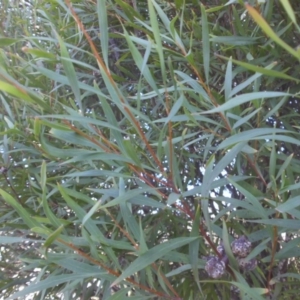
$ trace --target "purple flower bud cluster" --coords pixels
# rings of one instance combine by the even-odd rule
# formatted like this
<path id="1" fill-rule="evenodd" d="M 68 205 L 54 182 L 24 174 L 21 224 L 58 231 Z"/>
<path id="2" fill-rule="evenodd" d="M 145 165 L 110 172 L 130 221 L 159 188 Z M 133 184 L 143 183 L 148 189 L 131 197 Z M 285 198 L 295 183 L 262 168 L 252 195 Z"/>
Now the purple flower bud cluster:
<path id="1" fill-rule="evenodd" d="M 231 244 L 231 248 L 234 255 L 238 256 L 240 258 L 245 258 L 250 252 L 252 247 L 251 242 L 244 236 L 242 236 L 232 242 Z"/>
<path id="2" fill-rule="evenodd" d="M 210 277 L 215 278 L 219 278 L 225 273 L 225 269 L 226 267 L 225 262 L 218 257 L 214 256 L 213 256 L 206 262 L 205 269 Z"/>
<path id="3" fill-rule="evenodd" d="M 250 252 L 252 248 L 252 244 L 245 236 L 241 236 L 233 241 L 231 244 L 231 249 L 233 253 L 236 257 L 239 264 L 240 268 L 246 271 L 250 271 L 256 268 L 257 264 L 257 260 L 254 258 L 250 260 L 245 259 Z M 228 262 L 228 258 L 225 251 L 223 244 L 217 245 L 217 250 L 220 256 L 210 256 L 206 257 L 206 261 L 205 269 L 209 276 L 215 279 L 219 278 L 225 274 L 226 270 L 226 265 Z"/>

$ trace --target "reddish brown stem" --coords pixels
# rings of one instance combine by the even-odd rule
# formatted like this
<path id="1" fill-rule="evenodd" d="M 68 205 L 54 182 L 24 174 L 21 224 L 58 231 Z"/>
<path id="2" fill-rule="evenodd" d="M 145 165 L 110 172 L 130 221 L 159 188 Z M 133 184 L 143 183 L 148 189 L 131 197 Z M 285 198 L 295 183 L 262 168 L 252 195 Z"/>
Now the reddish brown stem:
<path id="1" fill-rule="evenodd" d="M 156 155 L 153 149 L 149 143 L 139 123 L 134 116 L 130 110 L 128 109 L 126 101 L 120 93 L 117 87 L 116 83 L 112 77 L 102 58 L 99 54 L 97 49 L 92 40 L 90 36 L 85 29 L 84 26 L 72 7 L 70 0 L 65 0 L 65 1 L 71 12 L 76 22 L 81 30 L 84 34 L 98 63 L 114 88 L 119 97 L 119 99 L 123 106 L 124 111 L 127 113 L 130 119 L 135 126 L 140 136 L 154 160 L 158 167 L 161 173 L 164 173 L 164 169 L 162 164 Z"/>
<path id="2" fill-rule="evenodd" d="M 63 240 L 59 238 L 57 240 L 61 243 L 70 248 L 76 252 L 82 257 L 86 259 L 94 264 L 99 266 L 105 270 L 110 274 L 114 276 L 118 277 L 122 274 L 108 267 L 103 263 L 93 258 L 70 243 L 68 243 Z M 157 296 L 162 297 L 165 299 L 171 299 L 174 298 L 170 296 L 162 293 L 146 286 L 139 283 L 130 278 L 126 278 L 125 280 L 138 287 L 139 288 Z"/>

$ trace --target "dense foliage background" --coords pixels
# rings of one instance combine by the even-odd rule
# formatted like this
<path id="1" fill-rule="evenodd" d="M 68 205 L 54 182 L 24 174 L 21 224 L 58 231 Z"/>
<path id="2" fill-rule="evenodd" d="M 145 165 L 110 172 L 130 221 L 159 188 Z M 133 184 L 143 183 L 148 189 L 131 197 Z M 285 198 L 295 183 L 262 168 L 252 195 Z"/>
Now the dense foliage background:
<path id="1" fill-rule="evenodd" d="M 1 32 L 0 43 L 1 158 L 0 179 L 0 256 L 0 299 L 185 299 L 296 299 L 299 292 L 300 162 L 299 119 L 300 2 L 296 0 L 249 0 L 247 4 L 240 0 L 183 1 L 135 0 L 38 1 L 1 0 L 0 5 Z"/>

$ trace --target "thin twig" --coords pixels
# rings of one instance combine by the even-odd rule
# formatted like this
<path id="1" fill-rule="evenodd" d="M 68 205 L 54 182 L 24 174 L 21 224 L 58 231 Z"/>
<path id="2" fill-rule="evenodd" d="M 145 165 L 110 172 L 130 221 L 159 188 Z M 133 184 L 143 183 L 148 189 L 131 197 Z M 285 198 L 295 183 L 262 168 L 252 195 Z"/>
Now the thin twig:
<path id="1" fill-rule="evenodd" d="M 119 99 L 123 106 L 124 111 L 127 113 L 130 119 L 135 126 L 140 136 L 154 160 L 158 167 L 161 173 L 164 173 L 164 169 L 161 162 L 157 157 L 155 152 L 149 143 L 146 137 L 138 120 L 134 116 L 128 107 L 126 102 L 122 95 L 121 95 L 116 83 L 112 77 L 109 70 L 105 64 L 92 40 L 90 36 L 85 29 L 84 26 L 73 8 L 70 0 L 65 0 L 66 3 L 79 27 L 84 34 L 98 63 L 100 67 L 105 73 L 110 82 L 118 95 Z"/>
<path id="2" fill-rule="evenodd" d="M 94 264 L 99 266 L 105 270 L 110 274 L 114 276 L 118 277 L 122 274 L 108 267 L 103 263 L 93 258 L 89 255 L 82 251 L 72 244 L 65 241 L 59 238 L 58 237 L 57 241 L 68 247 L 76 252 L 82 257 L 86 259 Z M 125 278 L 125 280 L 138 287 L 143 290 L 147 291 L 152 294 L 154 294 L 160 297 L 164 297 L 166 299 L 172 299 L 174 298 L 170 296 L 162 293 L 146 286 L 139 283 L 128 277 L 129 278 Z"/>

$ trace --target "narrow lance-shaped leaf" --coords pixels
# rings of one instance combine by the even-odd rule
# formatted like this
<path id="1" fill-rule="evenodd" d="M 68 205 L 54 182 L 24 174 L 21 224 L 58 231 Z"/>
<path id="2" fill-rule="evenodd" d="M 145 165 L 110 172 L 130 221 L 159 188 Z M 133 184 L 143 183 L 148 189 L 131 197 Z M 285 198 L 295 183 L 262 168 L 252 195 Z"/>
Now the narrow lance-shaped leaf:
<path id="1" fill-rule="evenodd" d="M 201 12 L 202 38 L 202 43 L 203 61 L 205 75 L 206 81 L 207 84 L 209 81 L 210 61 L 210 50 L 209 31 L 209 27 L 208 23 L 207 16 L 204 5 L 201 4 Z"/>
<path id="2" fill-rule="evenodd" d="M 179 97 L 175 102 L 171 109 L 171 110 L 168 116 L 165 120 L 165 124 L 168 124 L 181 108 L 183 105 L 183 101 L 184 103 L 185 98 L 182 92 Z"/>
<path id="3" fill-rule="evenodd" d="M 30 294 L 36 292 L 42 291 L 47 289 L 69 281 L 82 280 L 86 278 L 93 277 L 98 278 L 96 277 L 101 276 L 101 273 L 98 269 L 97 273 L 96 271 L 87 273 L 76 274 L 66 274 L 53 276 L 53 275 L 48 277 L 48 278 L 37 283 L 33 283 L 30 285 L 26 287 L 21 291 L 18 292 L 7 298 L 5 299 L 8 300 L 13 300 L 19 298 L 17 297 L 21 297 L 24 299 Z M 105 273 L 107 272 L 102 272 Z"/>
<path id="4" fill-rule="evenodd" d="M 233 268 L 236 270 L 240 269 L 239 268 L 238 264 L 232 252 L 230 243 L 228 231 L 227 226 L 225 220 L 223 220 L 223 226 L 222 239 L 225 251 L 228 257 L 230 264 L 231 268 Z"/>
<path id="5" fill-rule="evenodd" d="M 277 158 L 276 149 L 276 144 L 274 138 L 272 141 L 272 146 L 270 158 L 269 172 L 269 176 L 270 178 L 274 178 L 275 177 L 276 167 Z"/>
<path id="6" fill-rule="evenodd" d="M 39 228 L 39 223 L 34 220 L 29 213 L 26 208 L 22 207 L 22 205 L 17 202 L 13 197 L 6 192 L 4 190 L 0 189 L 0 193 L 3 198 L 5 202 L 12 206 L 18 213 L 28 227 L 31 228 L 38 226 Z"/>
<path id="7" fill-rule="evenodd" d="M 75 98 L 75 99 L 81 110 L 82 111 L 83 107 L 82 109 L 81 95 L 79 87 L 79 82 L 77 76 L 76 70 L 75 70 L 74 66 L 70 60 L 70 57 L 69 52 L 64 42 L 60 36 L 56 33 L 57 38 L 60 46 L 62 63 L 64 67 L 65 72 L 71 88 L 74 94 Z"/>
<path id="8" fill-rule="evenodd" d="M 274 62 L 267 67 L 266 68 L 252 64 L 244 62 L 245 61 L 240 61 L 233 59 L 232 58 L 232 62 L 238 65 L 254 72 L 260 73 L 271 77 L 280 78 L 286 79 L 298 82 L 300 81 L 299 78 L 290 76 L 286 74 L 285 75 L 285 71 L 280 71 L 272 70 L 272 67 L 276 66 L 279 63 L 275 62 Z M 229 58 L 219 55 L 215 55 L 225 60 L 229 60 Z M 235 89 L 235 88 L 231 91 L 233 92 Z M 233 95 L 235 94 L 230 94 Z"/>
<path id="9" fill-rule="evenodd" d="M 293 152 L 291 155 L 287 157 L 283 164 L 281 165 L 279 170 L 276 176 L 276 180 L 281 176 L 288 167 L 290 164 L 294 156 Z"/>
<path id="10" fill-rule="evenodd" d="M 147 56 L 143 57 L 138 49 L 132 41 L 128 33 L 124 27 L 124 34 L 126 39 L 131 53 L 136 65 L 142 73 L 142 74 L 152 88 L 157 94 L 158 95 L 160 95 L 157 85 L 150 71 L 149 67 L 146 63 Z M 147 49 L 150 43 L 151 45 L 151 41 L 148 41 L 148 42 Z"/>
<path id="11" fill-rule="evenodd" d="M 108 66 L 108 60 L 109 40 L 109 30 L 107 14 L 107 1 L 105 0 L 97 0 L 97 11 L 99 27 L 99 32 L 101 44 L 102 56 L 104 61 L 106 65 L 107 68 Z"/>
<path id="12" fill-rule="evenodd" d="M 7 92 L 9 94 L 18 98 L 26 101 L 29 103 L 36 103 L 42 106 L 44 106 L 44 104 L 42 100 L 38 98 L 36 94 L 35 96 L 37 97 L 32 96 L 33 92 L 30 93 L 23 88 L 18 87 L 17 85 L 15 86 L 3 81 L 0 81 L 0 87 L 1 91 Z"/>
<path id="13" fill-rule="evenodd" d="M 42 190 L 45 191 L 46 189 L 47 175 L 46 171 L 47 173 L 47 166 L 45 161 L 43 161 L 41 167 L 41 182 L 40 182 Z"/>
<path id="14" fill-rule="evenodd" d="M 278 205 L 276 208 L 277 211 L 283 213 L 291 211 L 296 208 L 299 207 L 300 207 L 300 196 L 296 196 L 296 197 L 291 198 L 287 200 L 287 201 L 282 204 Z"/>
<path id="15" fill-rule="evenodd" d="M 193 273 L 193 275 L 197 284 L 199 290 L 201 291 L 201 288 L 199 282 L 198 262 L 199 258 L 199 245 L 200 241 L 197 239 L 189 244 L 189 260 L 192 267 Z M 191 237 L 198 237 L 199 235 L 200 214 L 200 206 L 198 205 L 196 212 L 195 217 L 193 221 L 192 230 L 190 234 Z"/>
<path id="16" fill-rule="evenodd" d="M 295 220 L 281 219 L 275 218 L 277 219 L 268 219 L 250 220 L 246 220 L 247 222 L 263 224 L 272 226 L 283 227 L 290 230 L 298 230 L 300 227 L 300 222 L 299 220 Z"/>
<path id="17" fill-rule="evenodd" d="M 231 91 L 228 96 L 228 99 L 233 96 L 245 88 L 248 87 L 259 78 L 264 74 L 260 72 L 256 72 L 255 74 L 250 77 L 246 80 L 235 86 Z M 265 70 L 269 70 L 276 66 L 278 64 L 275 62 L 270 64 L 266 67 L 261 69 Z M 231 56 L 228 61 L 236 62 L 234 61 Z"/>
<path id="18" fill-rule="evenodd" d="M 235 107 L 253 100 L 269 98 L 273 98 L 286 96 L 291 94 L 280 92 L 267 91 L 265 92 L 257 92 L 249 93 L 237 96 L 228 100 L 225 104 L 222 105 L 207 111 L 202 112 L 201 114 L 209 114 L 219 112 L 225 112 L 225 111 Z"/>
<path id="19" fill-rule="evenodd" d="M 247 10 L 254 20 L 270 38 L 279 45 L 295 57 L 299 59 L 300 59 L 300 53 L 295 50 L 287 44 L 281 39 L 279 38 L 270 26 L 259 13 L 257 10 L 248 4 L 245 4 Z"/>
<path id="20" fill-rule="evenodd" d="M 215 162 L 215 155 L 212 155 L 208 160 L 206 166 L 203 181 L 201 188 L 201 205 L 203 213 L 207 228 L 208 228 L 209 232 L 211 232 L 211 221 L 209 213 L 209 200 L 208 202 L 209 196 L 209 192 L 211 189 L 210 183 L 214 180 L 210 177 L 213 171 L 213 167 Z"/>
<path id="21" fill-rule="evenodd" d="M 61 226 L 62 224 L 61 220 L 58 219 L 49 206 L 48 200 L 46 195 L 47 191 L 45 190 L 44 189 L 42 196 L 42 202 L 44 211 L 47 218 L 52 225 L 56 228 Z"/>
<path id="22" fill-rule="evenodd" d="M 150 21 L 152 28 L 153 33 L 156 44 L 158 54 L 160 62 L 161 71 L 164 78 L 165 78 L 165 65 L 164 54 L 162 50 L 163 49 L 161 37 L 159 28 L 158 19 L 154 8 L 154 4 L 156 4 L 154 0 L 148 0 L 148 7 L 149 11 Z"/>
<path id="23" fill-rule="evenodd" d="M 231 58 L 230 58 L 227 65 L 226 71 L 224 84 L 225 96 L 225 101 L 229 100 L 229 96 L 231 92 L 232 88 L 232 62 Z"/>
<path id="24" fill-rule="evenodd" d="M 299 31 L 299 25 L 298 27 L 296 16 L 294 11 L 289 1 L 290 0 L 280 0 L 281 3 L 288 15 L 291 20 L 298 28 Z"/>
<path id="25" fill-rule="evenodd" d="M 0 46 L 3 47 L 9 46 L 14 44 L 22 40 L 20 39 L 10 38 L 4 37 L 0 37 Z"/>
<path id="26" fill-rule="evenodd" d="M 44 244 L 44 247 L 47 248 L 60 236 L 60 234 L 62 231 L 64 227 L 62 224 L 60 227 L 55 230 L 55 231 L 50 234 L 52 235 L 49 235 Z"/>
<path id="27" fill-rule="evenodd" d="M 117 284 L 126 278 L 143 269 L 152 263 L 161 258 L 169 252 L 180 247 L 189 243 L 197 239 L 197 237 L 192 237 L 188 238 L 176 238 L 163 243 L 156 246 L 150 249 L 141 255 L 134 261 L 131 264 L 112 284 L 112 286 Z"/>

